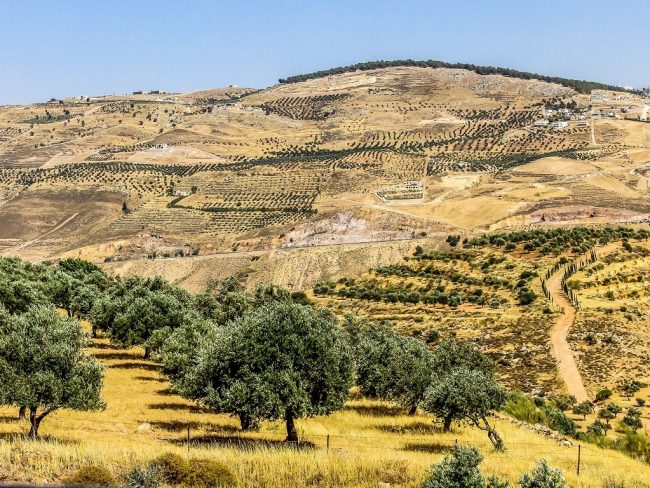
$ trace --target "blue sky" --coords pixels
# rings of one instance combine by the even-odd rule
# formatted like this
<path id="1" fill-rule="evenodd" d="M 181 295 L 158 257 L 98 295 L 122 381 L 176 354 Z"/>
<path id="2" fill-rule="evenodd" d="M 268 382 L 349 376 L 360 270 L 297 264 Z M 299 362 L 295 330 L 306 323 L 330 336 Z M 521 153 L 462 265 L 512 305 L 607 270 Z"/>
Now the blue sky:
<path id="1" fill-rule="evenodd" d="M 371 0 L 276 0 L 272 1 L 166 0 L 0 0 L 0 104 L 23 103 L 76 95 L 91 95 L 155 89 L 174 91 L 186 91 L 237 84 L 241 86 L 265 87 L 281 77 L 364 61 L 383 59 L 431 59 L 508 67 L 545 74 L 636 86 L 650 86 L 649 24 L 650 6 L 646 0 L 448 0 Z"/>

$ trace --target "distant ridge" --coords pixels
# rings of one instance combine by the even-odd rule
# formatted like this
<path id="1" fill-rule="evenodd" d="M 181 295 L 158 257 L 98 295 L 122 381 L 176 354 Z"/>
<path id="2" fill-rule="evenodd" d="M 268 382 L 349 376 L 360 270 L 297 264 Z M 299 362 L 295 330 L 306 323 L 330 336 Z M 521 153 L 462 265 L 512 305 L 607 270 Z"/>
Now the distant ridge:
<path id="1" fill-rule="evenodd" d="M 328 69 L 305 74 L 291 76 L 279 79 L 280 84 L 295 83 L 337 74 L 358 71 L 365 71 L 384 68 L 395 67 L 453 68 L 469 70 L 482 75 L 497 74 L 514 78 L 527 79 L 534 79 L 559 84 L 574 89 L 578 92 L 585 94 L 598 89 L 603 90 L 624 91 L 636 93 L 638 91 L 597 82 L 542 75 L 508 68 L 484 66 L 462 63 L 451 63 L 433 60 L 419 61 L 408 59 L 387 61 L 382 60 L 359 63 L 347 66 Z"/>

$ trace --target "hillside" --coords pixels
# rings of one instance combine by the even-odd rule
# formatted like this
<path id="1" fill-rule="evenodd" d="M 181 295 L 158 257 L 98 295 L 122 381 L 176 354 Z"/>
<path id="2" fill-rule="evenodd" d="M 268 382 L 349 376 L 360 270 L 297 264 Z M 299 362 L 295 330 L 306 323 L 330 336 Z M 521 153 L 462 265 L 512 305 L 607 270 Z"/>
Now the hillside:
<path id="1" fill-rule="evenodd" d="M 17 400 L 0 412 L 0 481 L 59 482 L 86 465 L 101 465 L 121 481 L 132 479 L 158 455 L 171 451 L 185 459 L 219 459 L 244 486 L 420 487 L 430 467 L 457 446 L 476 445 L 485 458 L 480 469 L 514 483 L 541 458 L 562 469 L 570 487 L 649 486 L 649 446 L 648 299 L 650 126 L 643 122 L 649 101 L 639 95 L 589 83 L 472 66 L 401 65 L 365 65 L 294 77 L 262 90 L 231 87 L 182 94 L 152 93 L 71 99 L 0 108 L 0 255 L 16 255 L 44 265 L 25 265 L 23 274 L 33 280 L 31 287 L 12 276 L 17 262 L 7 260 L 3 286 L 13 304 L 47 294 L 48 303 L 81 319 L 87 331 L 100 330 L 83 351 L 106 367 L 102 396 L 107 408 L 93 413 L 57 408 L 41 426 L 42 440 L 26 439 L 27 423 L 17 419 Z M 190 331 L 196 340 L 221 344 L 239 317 L 266 310 L 258 286 L 271 283 L 299 293 L 285 295 L 306 314 L 325 306 L 339 335 L 351 312 L 360 322 L 387 323 L 392 333 L 432 357 L 449 341 L 462 341 L 495 366 L 488 377 L 503 396 L 485 415 L 503 438 L 505 453 L 466 419 L 445 432 L 443 419 L 423 400 L 411 411 L 388 395 L 362 392 L 362 362 L 356 355 L 348 366 L 355 368 L 336 408 L 309 411 L 295 420 L 301 446 L 284 444 L 285 412 L 259 415 L 259 430 L 248 431 L 240 411 L 215 405 L 182 389 L 164 359 L 166 345 L 175 343 L 177 331 Z M 80 273 L 66 276 L 63 258 L 84 258 L 102 267 L 71 261 Z M 428 393 L 451 374 L 428 369 Z M 242 403 L 264 403 L 277 388 Z M 30 311 L 18 311 L 5 324 L 19 323 Z M 222 292 L 220 287 L 237 282 L 237 293 Z M 234 348 L 225 355 L 240 358 L 242 348 Z"/>
<path id="2" fill-rule="evenodd" d="M 210 255 L 230 251 L 259 251 L 308 246 L 382 241 L 538 225 L 637 221 L 646 218 L 649 207 L 646 171 L 650 156 L 646 125 L 638 120 L 647 102 L 635 94 L 600 90 L 588 95 L 557 83 L 478 70 L 446 67 L 395 66 L 356 70 L 255 90 L 235 87 L 184 94 L 159 93 L 57 100 L 36 105 L 0 107 L 0 251 L 37 259 L 81 254 L 97 262 L 186 254 Z M 550 125 L 534 124 L 547 119 Z"/>

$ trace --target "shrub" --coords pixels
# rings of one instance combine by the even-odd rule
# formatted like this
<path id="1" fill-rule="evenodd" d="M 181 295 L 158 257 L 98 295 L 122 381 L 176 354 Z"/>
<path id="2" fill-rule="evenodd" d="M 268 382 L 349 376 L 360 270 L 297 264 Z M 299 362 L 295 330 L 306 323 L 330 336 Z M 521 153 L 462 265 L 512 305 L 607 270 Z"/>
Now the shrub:
<path id="1" fill-rule="evenodd" d="M 126 480 L 130 488 L 158 488 L 164 481 L 159 470 L 150 465 L 146 467 L 136 466 L 127 476 Z"/>
<path id="2" fill-rule="evenodd" d="M 62 480 L 64 484 L 81 486 L 86 487 L 105 487 L 116 486 L 115 480 L 111 473 L 103 466 L 89 465 L 81 468 L 69 476 Z"/>
<path id="3" fill-rule="evenodd" d="M 164 482 L 171 484 L 181 484 L 187 475 L 189 468 L 189 463 L 184 458 L 177 454 L 173 453 L 166 453 L 151 461 L 150 468 L 157 470 Z"/>
<path id="4" fill-rule="evenodd" d="M 555 405 L 558 409 L 562 411 L 566 411 L 574 407 L 577 403 L 575 396 L 571 395 L 566 395 L 555 395 L 550 397 L 550 399 Z"/>
<path id="5" fill-rule="evenodd" d="M 564 488 L 568 486 L 560 469 L 558 468 L 551 468 L 548 464 L 546 460 L 541 460 L 536 464 L 535 468 L 528 473 L 526 473 L 519 478 L 519 482 L 522 488 Z"/>
<path id="6" fill-rule="evenodd" d="M 521 305 L 528 305 L 532 303 L 537 299 L 537 295 L 533 291 L 526 287 L 519 289 L 518 296 L 518 300 Z"/>
<path id="7" fill-rule="evenodd" d="M 484 488 L 485 480 L 478 467 L 483 458 L 479 452 L 475 447 L 454 446 L 450 456 L 446 456 L 440 463 L 433 466 L 428 478 L 424 483 L 423 488 Z"/>
<path id="8" fill-rule="evenodd" d="M 608 389 L 605 389 L 598 391 L 596 395 L 596 401 L 600 402 L 606 400 L 610 398 L 612 394 L 612 391 Z"/>
<path id="9" fill-rule="evenodd" d="M 504 411 L 516 419 L 527 422 L 532 424 L 545 422 L 546 418 L 545 414 L 537 408 L 536 403 L 523 393 L 519 392 L 514 392 L 509 395 L 504 407 Z"/>
<path id="10" fill-rule="evenodd" d="M 546 409 L 546 421 L 548 426 L 552 429 L 564 435 L 575 436 L 576 432 L 576 425 L 565 413 L 558 409 L 553 407 Z"/>
<path id="11" fill-rule="evenodd" d="M 490 477 L 487 482 L 486 487 L 487 488 L 510 488 L 510 483 L 506 480 L 502 480 L 494 476 L 490 476 Z"/>
<path id="12" fill-rule="evenodd" d="M 184 486 L 195 488 L 233 488 L 238 486 L 238 482 L 236 477 L 229 467 L 222 463 L 205 459 L 194 459 L 190 461 L 188 471 L 183 481 Z"/>

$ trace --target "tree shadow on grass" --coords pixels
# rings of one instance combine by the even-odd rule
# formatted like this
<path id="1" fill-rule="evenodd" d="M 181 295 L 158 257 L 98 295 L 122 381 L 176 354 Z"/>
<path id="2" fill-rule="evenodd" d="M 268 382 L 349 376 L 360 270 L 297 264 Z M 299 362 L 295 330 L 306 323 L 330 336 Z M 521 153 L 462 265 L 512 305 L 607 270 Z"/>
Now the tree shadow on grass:
<path id="1" fill-rule="evenodd" d="M 437 425 L 432 422 L 414 420 L 413 422 L 403 425 L 386 424 L 374 426 L 371 428 L 384 432 L 389 433 L 409 435 L 413 436 L 422 435 L 441 434 L 443 430 L 441 425 Z"/>
<path id="2" fill-rule="evenodd" d="M 155 393 L 159 395 L 168 396 L 177 396 L 178 394 L 172 388 L 168 387 L 169 388 L 165 388 L 157 390 L 156 391 Z"/>
<path id="3" fill-rule="evenodd" d="M 107 353 L 102 352 L 94 354 L 96 358 L 103 360 L 139 360 L 143 355 L 131 352 L 124 351 L 120 352 L 105 352 Z"/>
<path id="4" fill-rule="evenodd" d="M 153 421 L 149 423 L 155 428 L 169 432 L 186 432 L 189 425 L 190 430 L 201 429 L 211 425 L 202 422 L 190 421 L 173 420 L 169 421 Z"/>
<path id="5" fill-rule="evenodd" d="M 29 442 L 33 441 L 36 442 L 56 445 L 75 446 L 81 443 L 79 440 L 75 439 L 64 438 L 46 434 L 42 434 L 35 440 L 29 436 L 27 430 L 22 433 L 0 433 L 0 440 L 8 442 Z M 42 429 L 47 427 L 41 427 Z"/>
<path id="6" fill-rule="evenodd" d="M 358 414 L 364 416 L 379 417 L 404 415 L 404 410 L 396 406 L 386 405 L 346 405 L 344 410 L 356 412 Z"/>
<path id="7" fill-rule="evenodd" d="M 139 369 L 149 371 L 159 371 L 160 367 L 158 365 L 141 361 L 129 361 L 124 363 L 112 364 L 108 365 L 109 368 L 120 369 Z"/>
<path id="8" fill-rule="evenodd" d="M 423 452 L 433 454 L 442 454 L 450 452 L 453 446 L 432 441 L 433 442 L 424 442 L 408 443 L 401 449 L 405 451 L 416 452 Z"/>
<path id="9" fill-rule="evenodd" d="M 138 376 L 137 376 L 133 379 L 141 381 L 148 381 L 153 382 L 164 383 L 168 381 L 166 378 L 162 377 L 139 376 Z M 158 390 L 161 391 L 163 390 Z"/>
<path id="10" fill-rule="evenodd" d="M 103 350 L 124 350 L 124 348 L 122 348 L 116 345 L 108 343 L 100 342 L 97 340 L 92 339 L 89 345 L 89 348 Z"/>
<path id="11" fill-rule="evenodd" d="M 208 409 L 203 408 L 196 405 L 190 405 L 178 403 L 165 402 L 163 403 L 148 404 L 148 408 L 156 410 L 166 410 L 181 411 L 185 411 L 193 413 L 210 413 Z"/>
<path id="12" fill-rule="evenodd" d="M 315 449 L 315 444 L 308 441 L 300 441 L 297 445 L 288 443 L 284 440 L 262 439 L 250 438 L 232 435 L 225 435 L 205 435 L 191 438 L 190 445 L 205 447 L 229 447 L 247 451 L 264 448 L 310 450 Z M 178 445 L 186 445 L 188 440 L 182 439 L 175 439 L 169 441 Z"/>
<path id="13" fill-rule="evenodd" d="M 180 420 L 172 420 L 168 421 L 156 421 L 150 422 L 151 425 L 165 431 L 177 433 L 180 432 L 186 432 L 189 425 L 190 431 L 202 430 L 209 432 L 209 436 L 221 436 L 228 435 L 232 436 L 241 433 L 241 429 L 233 425 L 214 424 L 209 422 L 203 422 Z"/>
<path id="14" fill-rule="evenodd" d="M 18 416 L 18 410 L 16 407 L 16 415 L 6 415 L 0 416 L 0 423 L 19 423 L 20 421 L 19 417 Z M 23 420 L 26 424 L 27 424 L 27 420 Z"/>

